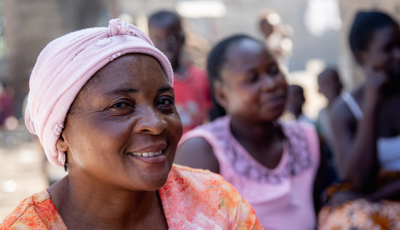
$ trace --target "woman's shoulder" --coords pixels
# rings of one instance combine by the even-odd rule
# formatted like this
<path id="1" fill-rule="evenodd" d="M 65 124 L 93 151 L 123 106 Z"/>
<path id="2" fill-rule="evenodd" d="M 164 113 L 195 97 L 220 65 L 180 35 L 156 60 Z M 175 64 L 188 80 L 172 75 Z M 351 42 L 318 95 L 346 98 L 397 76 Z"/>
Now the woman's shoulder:
<path id="1" fill-rule="evenodd" d="M 66 229 L 64 224 L 61 219 L 57 211 L 50 198 L 50 196 L 46 189 L 41 192 L 33 195 L 29 197 L 24 200 L 8 215 L 0 222 L 0 230 L 13 229 L 47 229 L 57 227 L 54 229 Z"/>
<path id="2" fill-rule="evenodd" d="M 231 184 L 223 179 L 220 175 L 211 172 L 207 170 L 195 169 L 184 166 L 174 165 L 173 166 L 166 185 L 159 191 L 164 204 L 168 204 L 164 208 L 166 215 L 175 220 L 176 224 L 206 226 L 218 229 L 225 229 L 227 224 L 230 226 L 235 226 L 239 229 L 257 229 L 259 222 L 254 211 L 248 203 L 242 198 Z"/>
<path id="3" fill-rule="evenodd" d="M 217 119 L 209 123 L 204 124 L 193 129 L 184 134 L 180 142 L 180 144 L 189 139 L 196 137 L 201 137 L 205 139 L 209 142 L 215 140 L 216 137 L 220 137 L 227 136 L 226 133 L 230 131 L 227 129 L 229 122 L 230 118 L 228 116 L 224 116 L 224 117 L 217 118 Z"/>

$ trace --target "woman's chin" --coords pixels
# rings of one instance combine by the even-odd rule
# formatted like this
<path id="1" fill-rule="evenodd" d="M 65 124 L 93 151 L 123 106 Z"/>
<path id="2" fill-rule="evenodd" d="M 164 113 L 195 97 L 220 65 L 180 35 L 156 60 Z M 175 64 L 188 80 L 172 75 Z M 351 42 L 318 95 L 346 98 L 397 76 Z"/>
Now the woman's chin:
<path id="1" fill-rule="evenodd" d="M 145 170 L 145 172 L 139 173 L 137 173 L 131 181 L 132 187 L 136 189 L 140 188 L 141 191 L 154 191 L 159 189 L 164 186 L 167 181 L 168 177 L 171 167 L 166 166 L 162 169 L 154 170 Z"/>
<path id="2" fill-rule="evenodd" d="M 154 191 L 158 190 L 163 187 L 166 183 L 168 178 L 168 174 L 167 176 L 159 179 L 150 178 L 149 180 L 145 181 L 144 180 L 143 187 L 140 189 L 143 191 Z"/>
<path id="3" fill-rule="evenodd" d="M 260 117 L 265 121 L 273 121 L 278 119 L 283 113 L 284 109 L 283 107 L 281 108 L 269 109 L 262 112 L 262 114 L 260 114 Z"/>

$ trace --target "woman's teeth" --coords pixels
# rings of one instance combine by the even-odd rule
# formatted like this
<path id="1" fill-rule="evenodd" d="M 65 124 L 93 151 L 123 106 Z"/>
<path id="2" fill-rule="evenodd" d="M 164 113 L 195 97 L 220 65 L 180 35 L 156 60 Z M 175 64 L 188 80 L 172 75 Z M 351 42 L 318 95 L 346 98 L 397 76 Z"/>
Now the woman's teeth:
<path id="1" fill-rule="evenodd" d="M 159 152 L 151 152 L 137 153 L 135 152 L 130 154 L 137 156 L 148 157 L 150 157 L 157 156 L 162 154 L 162 151 L 157 151 Z"/>

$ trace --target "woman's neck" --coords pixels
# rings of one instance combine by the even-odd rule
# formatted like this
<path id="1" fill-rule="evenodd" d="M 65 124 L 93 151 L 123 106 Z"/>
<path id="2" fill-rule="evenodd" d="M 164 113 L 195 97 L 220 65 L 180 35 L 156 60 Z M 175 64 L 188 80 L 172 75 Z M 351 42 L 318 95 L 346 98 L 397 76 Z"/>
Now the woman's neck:
<path id="1" fill-rule="evenodd" d="M 279 128 L 276 126 L 275 121 L 269 121 L 257 123 L 253 122 L 246 122 L 236 118 L 232 117 L 230 126 L 233 136 L 238 140 L 246 140 L 247 142 L 251 142 L 255 144 L 268 145 L 272 142 L 279 138 L 280 134 Z"/>
<path id="2" fill-rule="evenodd" d="M 55 206 L 69 229 L 116 229 L 135 228 L 139 229 L 146 226 L 148 230 L 150 225 L 156 221 L 162 222 L 161 219 L 165 220 L 163 224 L 166 225 L 166 221 L 164 215 L 161 204 L 156 191 L 146 192 L 147 191 L 139 192 L 113 187 L 107 184 L 95 183 L 93 178 L 89 178 L 81 175 L 78 177 L 69 175 L 48 189 L 52 200 Z"/>

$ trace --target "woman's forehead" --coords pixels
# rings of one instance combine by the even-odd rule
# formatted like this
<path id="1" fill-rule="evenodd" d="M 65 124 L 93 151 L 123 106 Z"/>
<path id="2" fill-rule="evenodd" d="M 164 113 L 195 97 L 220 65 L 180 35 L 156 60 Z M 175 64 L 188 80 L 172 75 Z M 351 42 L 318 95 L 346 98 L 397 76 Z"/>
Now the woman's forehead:
<path id="1" fill-rule="evenodd" d="M 264 46 L 258 42 L 250 39 L 244 39 L 236 43 L 231 45 L 228 50 L 226 56 L 226 67 L 231 68 L 245 68 L 249 66 L 253 66 L 258 64 L 258 63 L 267 61 L 268 62 L 274 62 L 274 59 L 270 56 L 268 52 Z"/>
<path id="2" fill-rule="evenodd" d="M 383 45 L 383 46 L 393 41 L 394 40 L 398 41 L 400 38 L 400 30 L 398 26 L 386 26 L 374 31 L 370 44 L 377 45 Z"/>
<path id="3" fill-rule="evenodd" d="M 95 91 L 106 92 L 118 90 L 120 88 L 132 88 L 132 87 L 140 89 L 155 87 L 159 84 L 166 85 L 170 85 L 166 75 L 158 61 L 154 57 L 143 54 L 127 54 L 109 63 L 97 72 L 87 83 L 81 91 L 85 91 L 89 88 L 91 92 Z"/>
<path id="4" fill-rule="evenodd" d="M 110 62 L 97 72 L 104 75 L 104 73 L 111 74 L 116 74 L 119 72 L 123 72 L 130 71 L 127 69 L 134 69 L 140 71 L 142 68 L 142 66 L 147 66 L 151 65 L 155 66 L 155 64 L 162 70 L 161 66 L 155 57 L 146 54 L 136 53 L 129 53 L 131 54 L 126 54 L 118 58 L 111 62 Z"/>

